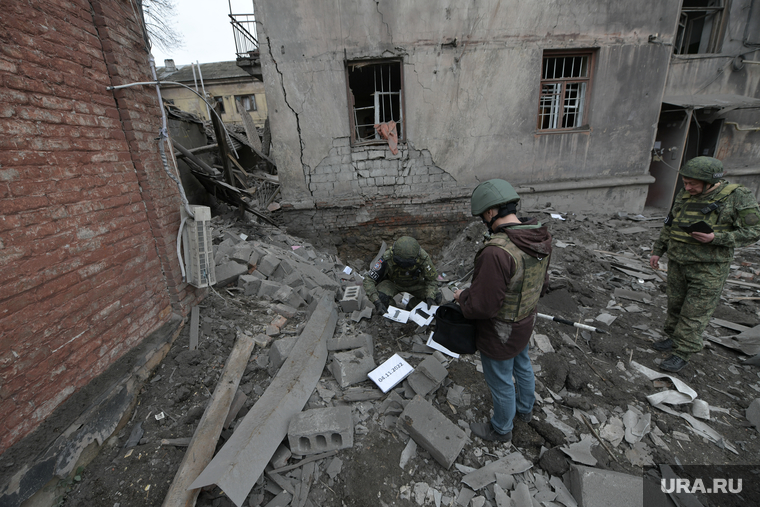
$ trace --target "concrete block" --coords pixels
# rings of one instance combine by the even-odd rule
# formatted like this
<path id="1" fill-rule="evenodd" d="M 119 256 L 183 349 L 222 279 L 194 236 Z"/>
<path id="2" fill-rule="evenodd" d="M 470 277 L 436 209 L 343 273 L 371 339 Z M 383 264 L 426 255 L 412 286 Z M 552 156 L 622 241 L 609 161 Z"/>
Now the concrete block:
<path id="1" fill-rule="evenodd" d="M 287 465 L 288 461 L 292 455 L 292 453 L 288 447 L 283 443 L 281 443 L 273 455 L 270 461 L 274 469 L 280 468 Z"/>
<path id="2" fill-rule="evenodd" d="M 266 296 L 274 299 L 274 297 L 283 286 L 277 282 L 266 280 L 262 280 L 259 289 L 258 293 L 258 297 L 262 297 Z"/>
<path id="3" fill-rule="evenodd" d="M 354 349 L 364 347 L 370 351 L 374 350 L 374 343 L 372 335 L 367 333 L 362 334 L 357 334 L 334 336 L 327 339 L 327 350 L 330 351 Z"/>
<path id="4" fill-rule="evenodd" d="M 270 278 L 278 281 L 282 281 L 289 275 L 297 271 L 294 263 L 287 259 L 282 259 L 272 274 Z"/>
<path id="5" fill-rule="evenodd" d="M 214 254 L 215 264 L 220 264 L 224 258 L 229 258 L 237 242 L 231 239 L 226 239 L 221 243 L 214 246 Z"/>
<path id="6" fill-rule="evenodd" d="M 238 278 L 237 286 L 244 289 L 244 295 L 257 295 L 262 281 L 261 278 L 246 274 L 242 275 Z"/>
<path id="7" fill-rule="evenodd" d="M 429 356 L 422 361 L 408 377 L 409 384 L 416 393 L 424 396 L 433 391 L 443 382 L 448 373 L 446 369 L 436 358 Z"/>
<path id="8" fill-rule="evenodd" d="M 397 426 L 408 434 L 421 446 L 429 452 L 437 462 L 447 469 L 452 465 L 463 448 L 467 440 L 465 432 L 451 421 L 421 396 L 417 395 L 407 405 L 397 421 Z"/>
<path id="9" fill-rule="evenodd" d="M 290 287 L 286 285 L 280 285 L 279 290 L 272 296 L 274 300 L 288 305 L 295 308 L 298 308 L 305 305 L 305 301 L 301 298 L 297 291 L 295 291 Z"/>
<path id="10" fill-rule="evenodd" d="M 251 253 L 248 260 L 248 264 L 251 266 L 257 266 L 262 256 L 257 249 L 254 248 Z"/>
<path id="11" fill-rule="evenodd" d="M 269 277 L 273 274 L 281 262 L 278 258 L 271 254 L 267 254 L 262 258 L 257 266 L 257 270 Z"/>
<path id="12" fill-rule="evenodd" d="M 350 313 L 354 311 L 361 310 L 361 307 L 365 292 L 362 286 L 353 285 L 346 287 L 343 297 L 340 302 L 341 309 L 345 313 Z"/>
<path id="13" fill-rule="evenodd" d="M 283 278 L 282 283 L 295 289 L 304 285 L 304 281 L 300 273 L 295 271 Z"/>
<path id="14" fill-rule="evenodd" d="M 236 282 L 239 276 L 247 273 L 247 266 L 234 261 L 227 261 L 215 267 L 215 273 L 217 282 L 216 285 L 222 287 L 234 282 Z"/>
<path id="15" fill-rule="evenodd" d="M 292 350 L 297 340 L 298 336 L 288 336 L 288 337 L 277 339 L 272 344 L 269 353 L 269 364 L 271 369 L 278 370 L 285 361 Z"/>
<path id="16" fill-rule="evenodd" d="M 272 307 L 273 311 L 289 319 L 294 317 L 298 311 L 296 309 L 288 305 L 282 304 L 277 304 Z"/>
<path id="17" fill-rule="evenodd" d="M 249 243 L 244 242 L 234 246 L 230 255 L 230 259 L 234 260 L 242 264 L 247 265 L 249 261 L 250 257 L 253 252 L 253 245 Z"/>
<path id="18" fill-rule="evenodd" d="M 287 318 L 281 315 L 276 315 L 270 323 L 270 325 L 271 325 L 279 329 L 281 329 L 287 322 Z"/>
<path id="19" fill-rule="evenodd" d="M 288 439 L 291 451 L 296 454 L 305 455 L 313 454 L 353 447 L 353 433 L 354 427 L 350 406 L 337 406 L 339 407 L 322 408 L 309 410 L 299 413 L 291 419 L 288 429 Z"/>
<path id="20" fill-rule="evenodd" d="M 362 311 L 357 310 L 353 312 L 351 316 L 351 320 L 355 322 L 359 322 L 363 318 L 369 319 L 372 315 L 373 307 L 369 305 L 365 305 Z M 366 297 L 365 300 L 366 302 Z"/>
<path id="21" fill-rule="evenodd" d="M 635 476 L 607 470 L 577 465 L 571 465 L 570 471 L 565 474 L 563 478 L 565 484 L 579 505 L 583 507 L 607 507 L 611 505 L 618 507 L 638 507 L 643 505 L 643 476 Z"/>
<path id="22" fill-rule="evenodd" d="M 345 352 L 339 352 L 335 354 L 329 368 L 342 389 L 356 383 L 364 381 L 368 379 L 367 374 L 377 367 L 371 352 L 363 347 Z"/>
<path id="23" fill-rule="evenodd" d="M 266 334 L 261 333 L 253 337 L 254 343 L 260 347 L 263 348 L 267 347 L 271 343 L 272 339 L 271 337 L 266 335 Z"/>

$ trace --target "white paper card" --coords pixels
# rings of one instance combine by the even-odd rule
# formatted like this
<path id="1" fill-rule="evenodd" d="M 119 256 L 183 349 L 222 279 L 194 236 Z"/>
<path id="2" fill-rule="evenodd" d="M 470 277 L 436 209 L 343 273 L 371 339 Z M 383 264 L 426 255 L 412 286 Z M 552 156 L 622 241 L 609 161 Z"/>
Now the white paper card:
<path id="1" fill-rule="evenodd" d="M 428 325 L 432 322 L 436 309 L 437 311 L 438 306 L 434 305 L 429 307 L 425 302 L 420 302 L 411 312 L 410 319 L 417 324 L 422 327 Z"/>
<path id="2" fill-rule="evenodd" d="M 562 220 L 563 220 L 564 222 L 565 218 L 563 218 L 561 214 L 555 213 L 550 213 L 551 217 L 555 219 Z"/>
<path id="3" fill-rule="evenodd" d="M 397 354 L 395 354 L 375 369 L 368 373 L 368 377 L 385 393 L 401 382 L 404 379 L 413 371 L 413 367 Z"/>
<path id="4" fill-rule="evenodd" d="M 352 272 L 352 268 L 348 266 L 346 266 L 343 271 L 345 274 L 350 275 Z"/>
<path id="5" fill-rule="evenodd" d="M 427 341 L 426 345 L 443 353 L 455 358 L 459 358 L 459 354 L 451 351 L 445 347 L 433 340 L 433 336 L 434 332 L 431 333 Z"/>
<path id="6" fill-rule="evenodd" d="M 404 324 L 408 322 L 410 314 L 410 312 L 405 310 L 400 309 L 393 306 L 389 306 L 387 311 L 384 317 L 397 322 Z"/>

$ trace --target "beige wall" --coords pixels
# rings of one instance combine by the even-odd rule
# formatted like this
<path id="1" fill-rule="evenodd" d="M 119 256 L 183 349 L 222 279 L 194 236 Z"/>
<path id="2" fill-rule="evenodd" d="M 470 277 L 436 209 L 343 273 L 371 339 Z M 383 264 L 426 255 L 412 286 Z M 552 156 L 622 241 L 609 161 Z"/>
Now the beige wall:
<path id="1" fill-rule="evenodd" d="M 237 110 L 234 100 L 235 96 L 242 95 L 256 95 L 257 111 L 248 111 L 256 126 L 263 127 L 267 114 L 267 108 L 264 90 L 264 84 L 260 81 L 246 80 L 236 82 L 216 83 L 205 81 L 205 91 L 210 97 L 223 96 L 225 112 L 222 116 L 222 120 L 227 123 L 242 124 L 242 119 Z M 174 105 L 184 111 L 195 114 L 208 121 L 206 106 L 200 98 L 191 91 L 181 87 L 166 85 L 161 90 L 163 98 L 175 101 Z M 198 93 L 202 93 L 200 86 Z"/>

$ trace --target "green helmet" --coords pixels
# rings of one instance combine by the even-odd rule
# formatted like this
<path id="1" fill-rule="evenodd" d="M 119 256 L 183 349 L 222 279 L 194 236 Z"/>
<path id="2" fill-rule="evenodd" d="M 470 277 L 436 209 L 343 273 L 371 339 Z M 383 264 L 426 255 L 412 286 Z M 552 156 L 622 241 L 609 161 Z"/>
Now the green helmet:
<path id="1" fill-rule="evenodd" d="M 711 185 L 717 183 L 723 176 L 723 166 L 721 161 L 712 157 L 701 156 L 691 159 L 683 165 L 679 172 L 680 175 L 685 177 L 703 181 Z"/>
<path id="2" fill-rule="evenodd" d="M 393 261 L 397 264 L 403 267 L 410 267 L 416 264 L 421 248 L 418 242 L 413 238 L 409 236 L 402 236 L 396 240 L 392 248 L 393 252 Z"/>
<path id="3" fill-rule="evenodd" d="M 492 179 L 482 183 L 476 187 L 472 194 L 471 201 L 471 211 L 473 216 L 478 216 L 491 208 L 504 204 L 519 201 L 520 198 L 510 183 L 501 179 Z"/>

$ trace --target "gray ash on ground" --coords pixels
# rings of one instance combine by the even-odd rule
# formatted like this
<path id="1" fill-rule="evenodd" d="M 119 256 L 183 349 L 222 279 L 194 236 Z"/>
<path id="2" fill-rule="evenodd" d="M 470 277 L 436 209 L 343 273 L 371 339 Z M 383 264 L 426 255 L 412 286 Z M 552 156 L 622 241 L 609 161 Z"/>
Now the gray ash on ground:
<path id="1" fill-rule="evenodd" d="M 564 475 L 572 461 L 562 449 L 592 433 L 583 418 L 588 419 L 598 435 L 613 419 L 622 419 L 629 410 L 651 415 L 651 432 L 636 446 L 623 441 L 616 446 L 605 440 L 614 457 L 595 440 L 590 450 L 598 468 L 640 475 L 643 462 L 695 464 L 753 464 L 760 452 L 757 430 L 747 423 L 743 411 L 760 393 L 759 368 L 740 364 L 743 355 L 710 342 L 678 376 L 715 409 L 708 424 L 739 450 L 737 455 L 693 433 L 685 420 L 652 407 L 645 397 L 663 388 L 633 371 L 631 360 L 655 370 L 665 355 L 649 349 L 652 342 L 660 338 L 666 303 L 665 284 L 652 270 L 640 272 L 652 277 L 633 276 L 630 265 L 646 266 L 651 247 L 659 231 L 661 210 L 648 210 L 643 216 L 562 214 L 565 220 L 552 219 L 549 210 L 535 214 L 548 225 L 554 238 L 550 291 L 539 303 L 539 312 L 603 328 L 610 334 L 592 333 L 539 318 L 535 333 L 543 337 L 532 347 L 539 399 L 531 423 L 516 421 L 512 445 L 484 442 L 473 435 L 450 469 L 445 469 L 421 446 L 402 469 L 399 461 L 409 438 L 395 428 L 397 413 L 389 409 L 388 396 L 409 400 L 403 383 L 379 400 L 348 402 L 327 366 L 305 409 L 350 404 L 355 425 L 354 446 L 317 462 L 306 505 L 329 507 L 455 505 L 469 499 L 462 473 L 518 451 L 534 465 L 517 479 L 527 481 Z M 188 351 L 189 325 L 185 327 L 166 357 L 144 385 L 129 424 L 104 443 L 97 456 L 85 466 L 62 500 L 63 506 L 160 506 L 186 450 L 165 442 L 192 436 L 239 332 L 262 333 L 276 316 L 273 301 L 245 295 L 238 289 L 216 287 L 200 306 L 200 342 L 198 351 Z M 448 376 L 440 387 L 426 397 L 460 429 L 489 417 L 490 396 L 475 355 L 447 361 Z M 427 357 L 420 346 L 430 332 L 413 324 L 398 324 L 375 315 L 357 322 L 340 313 L 335 335 L 370 333 L 375 341 L 374 358 L 377 365 L 395 353 L 404 353 L 413 367 Z M 484 226 L 474 221 L 434 257 L 445 287 L 467 282 L 475 253 L 482 246 Z M 238 423 L 266 390 L 275 372 L 269 363 L 269 347 L 255 347 L 239 386 L 248 398 L 232 426 Z M 716 317 L 747 327 L 758 324 L 758 307 L 751 291 L 739 285 L 728 285 Z M 219 242 L 222 232 L 243 232 L 261 242 L 287 249 L 304 242 L 279 230 L 233 220 L 228 216 L 214 220 Z M 738 249 L 731 278 L 752 282 L 750 275 L 760 271 L 758 247 Z M 263 476 L 252 488 L 246 505 L 264 506 L 274 498 L 279 489 Z M 201 492 L 196 505 L 217 507 L 234 505 L 218 487 L 208 487 Z M 276 339 L 300 334 L 308 316 L 303 306 L 282 328 Z M 472 493 L 474 505 L 497 505 L 494 484 Z M 144 432 L 137 446 L 128 449 L 123 447 L 138 423 Z M 709 326 L 707 333 L 715 336 L 736 334 L 722 326 Z M 282 475 L 295 483 L 300 482 L 300 467 Z M 359 259 L 348 263 L 363 270 L 371 259 Z M 224 430 L 218 450 L 233 430 Z M 332 254 L 319 252 L 320 257 L 338 261 Z M 368 380 L 358 387 L 374 388 Z"/>

